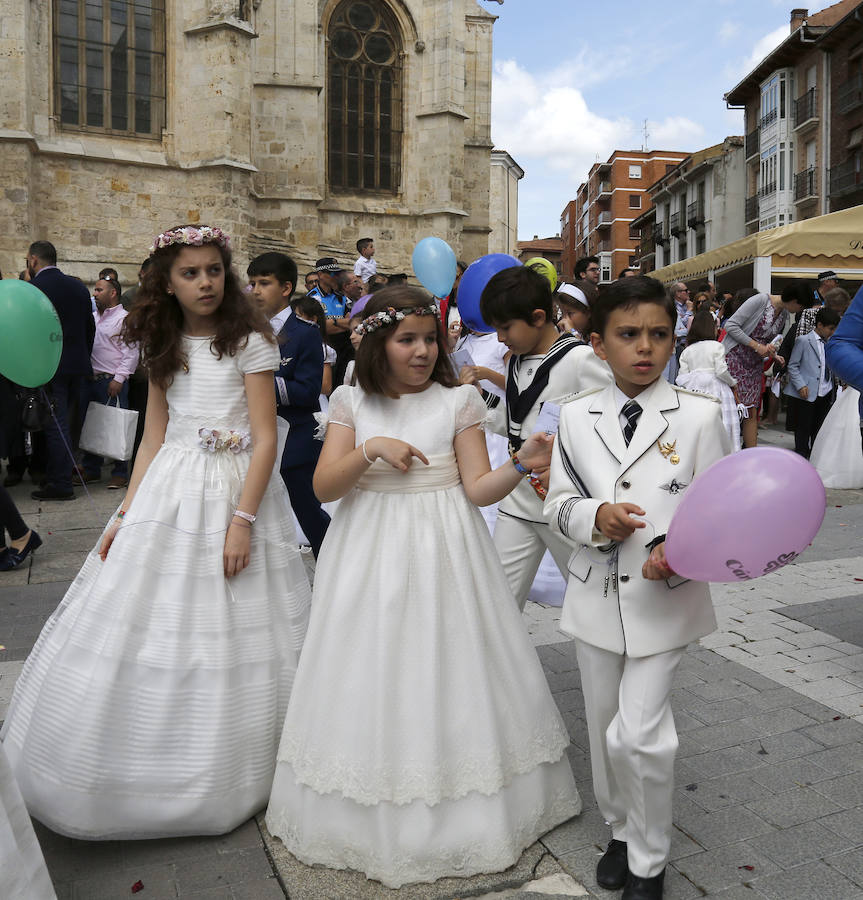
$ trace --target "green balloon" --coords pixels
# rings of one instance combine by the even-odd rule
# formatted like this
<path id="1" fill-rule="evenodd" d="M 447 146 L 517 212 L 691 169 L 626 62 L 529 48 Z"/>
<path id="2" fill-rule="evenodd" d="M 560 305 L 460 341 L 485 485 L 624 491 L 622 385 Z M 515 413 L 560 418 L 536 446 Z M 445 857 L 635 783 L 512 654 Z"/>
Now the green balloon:
<path id="1" fill-rule="evenodd" d="M 62 351 L 63 337 L 61 323 L 53 305 L 44 293 L 30 283 L 15 279 L 0 280 L 0 373 L 16 384 L 26 387 L 38 387 L 50 381 L 57 369 Z"/>

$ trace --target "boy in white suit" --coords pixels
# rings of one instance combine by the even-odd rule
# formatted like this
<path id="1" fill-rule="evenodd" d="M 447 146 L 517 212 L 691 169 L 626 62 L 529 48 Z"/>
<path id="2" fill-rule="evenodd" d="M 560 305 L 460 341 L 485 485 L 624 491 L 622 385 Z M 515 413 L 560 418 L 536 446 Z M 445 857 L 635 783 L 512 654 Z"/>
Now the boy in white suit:
<path id="1" fill-rule="evenodd" d="M 664 559 L 664 536 L 674 512 L 694 477 L 727 452 L 727 433 L 722 425 L 720 404 L 714 398 L 675 387 L 660 377 L 674 350 L 675 309 L 658 280 L 638 275 L 612 284 L 592 306 L 592 343 L 595 353 L 610 365 L 616 381 L 607 387 L 581 394 L 563 406 L 550 472 L 550 483 L 544 511 L 552 527 L 574 543 L 560 628 L 575 638 L 588 724 L 593 779 L 598 806 L 612 830 L 612 839 L 597 868 L 597 882 L 608 890 L 624 887 L 623 900 L 661 898 L 672 829 L 673 764 L 678 742 L 670 706 L 671 681 L 688 643 L 716 629 L 708 585 L 675 577 Z"/>
<path id="2" fill-rule="evenodd" d="M 833 396 L 833 377 L 826 365 L 825 344 L 832 336 L 840 320 L 839 314 L 831 308 L 823 307 L 816 313 L 814 330 L 798 337 L 795 341 L 787 367 L 789 382 L 785 389 L 795 406 L 795 451 L 808 459 L 818 433 L 830 408 Z"/>
<path id="3" fill-rule="evenodd" d="M 482 316 L 496 331 L 498 338 L 510 351 L 505 387 L 505 398 L 494 407 L 498 397 L 488 397 L 486 402 L 496 410 L 495 425 L 508 439 L 510 454 L 517 454 L 523 440 L 532 434 L 539 415 L 545 403 L 559 404 L 562 398 L 583 390 L 611 383 L 611 371 L 584 342 L 569 334 L 561 335 L 553 323 L 551 290 L 548 280 L 530 267 L 513 266 L 492 276 L 482 293 L 479 306 Z M 527 480 L 523 480 L 499 505 L 494 540 L 508 581 L 522 611 L 546 549 L 550 552 L 562 575 L 566 578 L 566 562 L 572 551 L 571 543 L 550 529 L 543 513 L 543 498 Z"/>

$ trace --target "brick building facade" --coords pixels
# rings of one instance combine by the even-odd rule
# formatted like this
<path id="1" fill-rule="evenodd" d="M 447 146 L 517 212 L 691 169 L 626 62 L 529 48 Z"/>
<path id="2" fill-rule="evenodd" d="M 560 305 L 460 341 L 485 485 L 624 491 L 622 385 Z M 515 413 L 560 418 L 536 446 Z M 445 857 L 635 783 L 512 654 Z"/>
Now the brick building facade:
<path id="1" fill-rule="evenodd" d="M 650 204 L 648 188 L 667 172 L 676 167 L 688 154 L 675 151 L 625 151 L 615 150 L 606 162 L 594 164 L 591 168 L 586 182 L 580 185 L 575 200 L 568 203 L 561 217 L 561 236 L 563 243 L 562 269 L 564 279 L 572 279 L 575 262 L 581 257 L 595 255 L 600 258 L 601 282 L 614 281 L 621 269 L 636 265 L 640 236 L 631 226 L 633 221 L 643 213 Z"/>
<path id="2" fill-rule="evenodd" d="M 863 4 L 860 4 L 835 25 L 818 43 L 825 54 L 829 71 L 831 116 L 830 123 L 829 179 L 829 203 L 831 212 L 863 204 Z"/>

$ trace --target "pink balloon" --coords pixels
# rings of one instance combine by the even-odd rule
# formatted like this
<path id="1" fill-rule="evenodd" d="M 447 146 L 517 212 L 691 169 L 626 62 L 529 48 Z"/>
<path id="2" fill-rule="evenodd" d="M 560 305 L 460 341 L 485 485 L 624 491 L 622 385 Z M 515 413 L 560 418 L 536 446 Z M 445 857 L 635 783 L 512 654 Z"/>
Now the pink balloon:
<path id="1" fill-rule="evenodd" d="M 814 467 L 800 455 L 777 447 L 761 447 L 744 450 L 719 460 L 698 476 L 687 490 L 668 528 L 665 551 L 668 563 L 675 572 L 689 579 L 707 582 L 731 582 L 752 579 L 771 573 L 793 561 L 813 540 L 824 518 L 826 503 L 825 489 Z"/>

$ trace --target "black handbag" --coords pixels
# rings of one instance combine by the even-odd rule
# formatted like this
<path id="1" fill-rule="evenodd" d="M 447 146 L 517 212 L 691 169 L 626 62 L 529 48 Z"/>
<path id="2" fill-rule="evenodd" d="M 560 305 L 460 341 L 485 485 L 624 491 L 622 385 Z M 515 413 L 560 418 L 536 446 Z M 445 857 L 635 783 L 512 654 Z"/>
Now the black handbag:
<path id="1" fill-rule="evenodd" d="M 43 431 L 52 418 L 52 406 L 44 389 L 40 388 L 33 389 L 23 389 L 20 394 L 21 408 L 21 427 L 26 432 Z"/>

